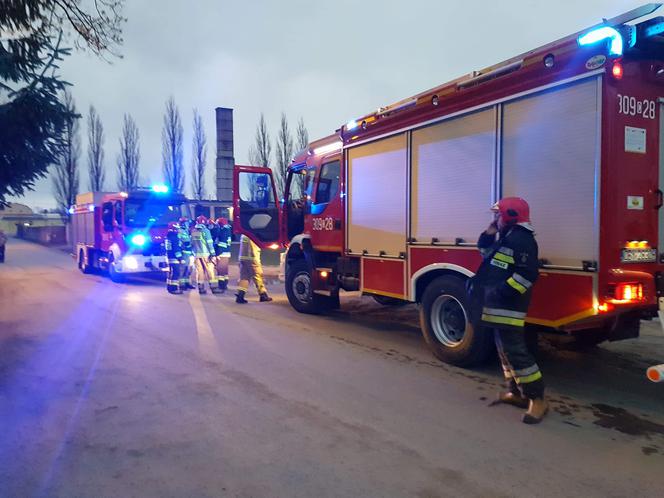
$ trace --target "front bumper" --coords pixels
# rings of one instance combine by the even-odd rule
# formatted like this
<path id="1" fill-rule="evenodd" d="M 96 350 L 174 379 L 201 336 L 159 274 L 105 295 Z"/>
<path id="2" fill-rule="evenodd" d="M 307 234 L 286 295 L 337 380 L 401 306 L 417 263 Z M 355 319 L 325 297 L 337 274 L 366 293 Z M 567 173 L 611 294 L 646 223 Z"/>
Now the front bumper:
<path id="1" fill-rule="evenodd" d="M 115 261 L 114 268 L 117 273 L 127 274 L 148 273 L 156 273 L 167 272 L 169 269 L 168 261 L 166 256 L 146 256 L 138 254 L 131 254 L 125 256 L 118 261 Z"/>

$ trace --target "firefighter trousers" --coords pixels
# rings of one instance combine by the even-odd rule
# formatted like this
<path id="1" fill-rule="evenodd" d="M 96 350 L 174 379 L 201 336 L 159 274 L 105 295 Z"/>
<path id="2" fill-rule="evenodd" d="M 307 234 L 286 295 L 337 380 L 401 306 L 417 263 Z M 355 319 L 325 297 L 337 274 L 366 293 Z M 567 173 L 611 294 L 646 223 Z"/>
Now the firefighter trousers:
<path id="1" fill-rule="evenodd" d="M 210 259 L 207 256 L 203 257 L 196 257 L 195 260 L 196 274 L 198 286 L 199 289 L 204 289 L 206 281 L 212 290 L 218 288 L 218 282 L 213 263 L 208 260 Z"/>
<path id="2" fill-rule="evenodd" d="M 180 286 L 182 289 L 186 289 L 188 285 L 195 287 L 195 280 L 196 274 L 194 264 L 194 259 L 192 253 L 185 253 L 183 257 L 182 263 L 183 267 L 180 276 Z"/>
<path id="3" fill-rule="evenodd" d="M 249 281 L 252 280 L 259 294 L 267 293 L 263 280 L 263 275 L 262 266 L 252 261 L 244 260 L 239 261 L 240 278 L 238 282 L 238 291 L 247 292 L 249 285 Z"/>
<path id="4" fill-rule="evenodd" d="M 167 290 L 170 292 L 178 291 L 181 287 L 181 282 L 184 269 L 185 265 L 183 260 L 171 259 L 169 262 L 169 270 L 166 283 L 167 285 Z"/>
<path id="5" fill-rule="evenodd" d="M 215 257 L 214 259 L 216 275 L 217 275 L 219 287 L 222 289 L 227 289 L 229 277 L 228 276 L 228 271 L 230 256 L 226 256 L 222 254 Z"/>
<path id="6" fill-rule="evenodd" d="M 508 329 L 494 328 L 494 337 L 499 357 L 506 381 L 510 390 L 515 393 L 521 392 L 526 398 L 533 399 L 542 398 L 544 394 L 544 384 L 541 372 L 533 356 L 528 349 L 523 328 L 514 328 Z"/>

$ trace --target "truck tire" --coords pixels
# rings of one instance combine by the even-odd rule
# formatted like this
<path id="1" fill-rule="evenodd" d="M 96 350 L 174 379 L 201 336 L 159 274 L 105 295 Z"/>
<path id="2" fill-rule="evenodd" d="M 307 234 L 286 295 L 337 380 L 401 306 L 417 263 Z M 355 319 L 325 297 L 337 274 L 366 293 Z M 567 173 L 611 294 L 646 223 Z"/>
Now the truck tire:
<path id="1" fill-rule="evenodd" d="M 459 366 L 466 367 L 480 364 L 485 361 L 493 346 L 493 335 L 481 329 L 477 330 L 470 322 L 469 304 L 467 299 L 464 281 L 460 278 L 446 275 L 434 279 L 426 288 L 422 298 L 420 309 L 420 319 L 421 327 L 425 341 L 435 356 L 443 362 Z"/>
<path id="2" fill-rule="evenodd" d="M 115 266 L 114 259 L 112 253 L 109 256 L 108 270 L 109 276 L 112 281 L 117 283 L 121 283 L 125 281 L 125 276 L 122 274 L 116 271 Z"/>
<path id="3" fill-rule="evenodd" d="M 80 271 L 84 274 L 88 274 L 92 273 L 92 268 L 86 261 L 84 248 L 79 250 L 78 259 L 78 267 Z M 89 262 L 89 257 L 88 260 Z"/>
<path id="4" fill-rule="evenodd" d="M 403 300 L 387 296 L 379 295 L 372 295 L 373 299 L 379 304 L 386 306 L 391 306 L 395 307 L 402 306 L 409 303 Z"/>
<path id="5" fill-rule="evenodd" d="M 308 266 L 305 260 L 299 259 L 290 264 L 287 270 L 285 286 L 286 292 L 289 302 L 294 309 L 301 313 L 312 314 L 319 314 L 326 309 L 326 296 L 321 296 L 313 293 L 311 274 Z"/>

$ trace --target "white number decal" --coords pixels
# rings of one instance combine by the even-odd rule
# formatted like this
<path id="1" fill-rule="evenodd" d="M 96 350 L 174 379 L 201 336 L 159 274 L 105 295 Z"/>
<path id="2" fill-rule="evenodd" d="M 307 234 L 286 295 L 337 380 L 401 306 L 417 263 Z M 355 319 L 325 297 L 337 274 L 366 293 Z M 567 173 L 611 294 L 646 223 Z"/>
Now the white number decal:
<path id="1" fill-rule="evenodd" d="M 619 94 L 617 95 L 618 101 L 618 113 L 621 114 L 631 116 L 638 116 L 647 119 L 655 119 L 656 103 L 655 101 L 647 99 L 639 100 L 634 97 Z"/>
<path id="2" fill-rule="evenodd" d="M 333 218 L 330 217 L 326 218 L 313 218 L 313 230 L 326 231 L 330 231 L 334 229 L 334 222 Z"/>

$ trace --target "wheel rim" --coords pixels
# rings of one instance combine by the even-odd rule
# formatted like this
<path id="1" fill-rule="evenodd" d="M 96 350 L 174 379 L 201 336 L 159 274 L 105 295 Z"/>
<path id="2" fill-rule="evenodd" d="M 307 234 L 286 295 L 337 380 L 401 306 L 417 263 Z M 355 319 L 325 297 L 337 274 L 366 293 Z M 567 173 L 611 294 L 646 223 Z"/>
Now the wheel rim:
<path id="1" fill-rule="evenodd" d="M 294 295 L 296 299 L 302 303 L 306 304 L 310 302 L 311 279 L 308 273 L 304 272 L 300 272 L 293 279 L 291 287 Z"/>
<path id="2" fill-rule="evenodd" d="M 432 306 L 431 313 L 431 323 L 435 336 L 439 342 L 448 347 L 457 347 L 463 340 L 468 320 L 466 312 L 463 306 L 459 300 L 452 295 L 442 294 L 436 298 Z"/>

